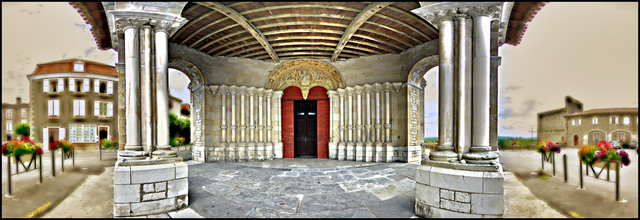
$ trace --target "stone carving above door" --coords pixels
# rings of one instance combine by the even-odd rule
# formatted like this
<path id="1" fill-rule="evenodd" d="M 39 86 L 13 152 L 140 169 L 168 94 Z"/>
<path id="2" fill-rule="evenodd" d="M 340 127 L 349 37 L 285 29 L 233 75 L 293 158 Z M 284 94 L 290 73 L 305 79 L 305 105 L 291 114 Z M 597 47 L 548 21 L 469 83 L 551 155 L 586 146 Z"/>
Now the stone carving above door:
<path id="1" fill-rule="evenodd" d="M 335 67 L 325 62 L 312 59 L 298 59 L 283 63 L 274 69 L 269 76 L 267 80 L 266 89 L 283 90 L 290 86 L 295 86 L 301 89 L 304 100 L 305 98 L 306 100 L 310 89 L 316 86 L 321 86 L 329 90 L 335 90 L 339 88 L 345 88 L 344 80 Z"/>

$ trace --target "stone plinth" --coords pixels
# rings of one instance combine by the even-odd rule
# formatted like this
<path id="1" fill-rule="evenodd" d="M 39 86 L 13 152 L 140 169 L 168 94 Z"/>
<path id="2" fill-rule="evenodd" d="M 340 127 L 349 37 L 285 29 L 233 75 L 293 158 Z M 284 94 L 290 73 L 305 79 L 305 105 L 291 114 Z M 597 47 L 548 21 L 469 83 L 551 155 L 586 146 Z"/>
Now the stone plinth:
<path id="1" fill-rule="evenodd" d="M 504 212 L 503 208 L 504 200 L 504 177 L 502 172 L 502 168 L 499 164 L 495 165 L 455 164 L 447 162 L 435 162 L 427 160 L 423 161 L 421 166 L 416 169 L 416 176 L 415 213 L 420 216 L 430 218 L 469 218 L 473 217 L 480 218 L 486 217 L 493 218 L 501 218 Z"/>
<path id="2" fill-rule="evenodd" d="M 155 160 L 141 161 L 117 162 L 114 169 L 114 217 L 140 216 L 164 213 L 180 209 L 188 206 L 188 166 L 179 158 L 176 160 Z"/>

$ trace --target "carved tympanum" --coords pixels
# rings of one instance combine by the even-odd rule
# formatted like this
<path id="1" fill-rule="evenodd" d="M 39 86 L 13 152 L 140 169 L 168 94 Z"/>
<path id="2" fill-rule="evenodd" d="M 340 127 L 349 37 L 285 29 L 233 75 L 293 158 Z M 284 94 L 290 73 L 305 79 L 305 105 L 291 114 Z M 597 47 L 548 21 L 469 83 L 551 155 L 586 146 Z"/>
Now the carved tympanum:
<path id="1" fill-rule="evenodd" d="M 341 75 L 334 67 L 327 63 L 322 61 L 311 59 L 298 59 L 290 61 L 284 63 L 275 68 L 269 76 L 265 87 L 266 89 L 283 90 L 290 86 L 295 86 L 301 89 L 303 98 L 306 99 L 310 89 L 316 86 L 321 86 L 329 90 L 334 90 L 340 88 L 345 88 L 345 85 Z"/>

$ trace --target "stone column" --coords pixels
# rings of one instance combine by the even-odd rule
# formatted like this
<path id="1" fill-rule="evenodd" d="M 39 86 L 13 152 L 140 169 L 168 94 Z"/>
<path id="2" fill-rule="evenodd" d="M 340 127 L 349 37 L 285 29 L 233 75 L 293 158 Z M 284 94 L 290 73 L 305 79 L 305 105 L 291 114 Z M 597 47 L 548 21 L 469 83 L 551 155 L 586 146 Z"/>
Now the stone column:
<path id="1" fill-rule="evenodd" d="M 357 112 L 356 116 L 357 120 L 357 128 L 355 148 L 355 160 L 358 161 L 364 161 L 364 152 L 363 133 L 362 116 L 362 97 L 363 87 L 358 85 L 359 86 L 355 86 L 356 99 L 357 105 Z"/>
<path id="2" fill-rule="evenodd" d="M 154 156 L 158 156 L 162 158 L 168 158 L 177 157 L 177 151 L 172 151 L 169 141 L 170 137 L 169 130 L 169 110 L 168 106 L 169 102 L 168 89 L 168 38 L 167 31 L 170 27 L 170 23 L 166 21 L 158 21 L 152 20 L 152 23 L 155 27 L 155 54 L 156 76 L 155 75 L 156 82 L 156 92 L 157 118 L 156 116 L 157 124 L 156 130 L 157 148 L 158 150 L 153 152 Z"/>
<path id="3" fill-rule="evenodd" d="M 142 124 L 141 128 L 142 138 L 142 147 L 145 152 L 151 153 L 153 150 L 153 137 L 152 133 L 155 127 L 152 124 L 154 119 L 153 116 L 155 115 L 152 108 L 154 101 L 151 95 L 152 93 L 152 84 L 153 80 L 151 72 L 151 27 L 146 24 L 143 28 L 141 42 L 141 52 L 143 55 L 141 61 L 141 66 L 142 72 L 140 76 L 141 78 L 141 97 L 140 102 L 142 106 L 141 113 L 141 120 Z"/>
<path id="4" fill-rule="evenodd" d="M 439 92 L 438 134 L 438 145 L 435 152 L 430 153 L 430 160 L 445 161 L 449 159 L 456 158 L 457 154 L 453 152 L 453 130 L 454 126 L 453 122 L 454 88 L 454 44 L 453 40 L 454 36 L 454 30 L 452 18 L 456 13 L 455 10 L 449 10 L 436 14 L 436 17 L 429 17 L 428 20 L 432 20 L 433 23 L 438 23 L 439 31 Z"/>
<path id="5" fill-rule="evenodd" d="M 467 23 L 466 15 L 460 15 L 457 17 L 458 21 L 458 52 L 458 83 L 457 81 L 458 96 L 456 99 L 458 103 L 458 123 L 457 127 L 458 131 L 458 140 L 457 149 L 458 160 L 462 160 L 462 155 L 469 149 L 471 142 L 471 123 L 472 117 L 471 106 L 472 102 L 471 95 L 471 84 L 472 80 L 471 73 L 471 49 L 470 51 L 472 29 L 468 28 L 473 26 Z M 466 9 L 461 9 L 461 12 L 466 12 Z"/>
<path id="6" fill-rule="evenodd" d="M 258 160 L 264 160 L 264 149 L 265 141 L 264 136 L 266 127 L 265 127 L 263 122 L 264 120 L 263 110 L 264 106 L 263 99 L 267 94 L 265 93 L 263 88 L 261 88 L 257 91 L 258 97 L 258 126 L 257 128 L 259 132 L 259 141 L 256 146 L 258 152 L 257 154 Z"/>
<path id="7" fill-rule="evenodd" d="M 117 156 L 127 158 L 128 160 L 143 159 L 150 153 L 142 151 L 142 148 L 140 140 L 140 111 L 139 88 L 140 84 L 139 77 L 139 41 L 138 30 L 140 25 L 140 21 L 136 19 L 117 19 L 118 32 L 124 32 L 124 37 L 125 45 L 124 49 L 125 59 L 125 91 L 126 107 L 125 111 L 126 117 L 126 125 L 125 129 L 126 133 L 126 138 L 125 151 L 119 151 Z"/>
<path id="8" fill-rule="evenodd" d="M 247 90 L 246 86 L 241 86 L 239 89 L 240 101 L 240 105 L 238 111 L 239 111 L 240 121 L 239 131 L 240 135 L 240 139 L 237 146 L 236 152 L 237 156 L 237 160 L 238 162 L 242 162 L 246 161 L 246 154 L 245 150 L 246 146 L 246 140 L 245 138 L 246 134 L 245 113 L 246 109 L 245 108 L 245 97 Z"/>
<path id="9" fill-rule="evenodd" d="M 334 119 L 335 114 L 334 111 L 336 107 L 336 106 L 340 106 L 335 103 L 337 100 L 335 96 L 337 95 L 337 90 L 329 90 L 327 92 L 330 102 L 329 107 L 330 129 L 330 141 L 328 146 L 329 150 L 328 155 L 329 159 L 337 159 L 337 148 L 339 140 L 340 140 L 339 135 L 339 130 L 337 134 L 334 129 L 340 126 L 336 126 Z"/>
<path id="10" fill-rule="evenodd" d="M 264 159 L 267 160 L 272 160 L 273 158 L 273 150 L 274 144 L 272 140 L 272 131 L 273 127 L 271 123 L 272 123 L 272 115 L 271 117 L 272 112 L 271 105 L 273 93 L 273 90 L 269 89 L 270 90 L 265 90 L 266 104 L 266 125 L 267 123 L 266 130 L 266 140 L 264 152 Z"/>
<path id="11" fill-rule="evenodd" d="M 474 29 L 473 42 L 474 46 L 473 67 L 473 78 L 472 87 L 473 91 L 472 116 L 472 137 L 470 151 L 469 153 L 463 154 L 463 158 L 467 159 L 469 163 L 490 163 L 498 158 L 497 154 L 491 151 L 489 140 L 490 124 L 489 116 L 490 112 L 490 44 L 491 22 L 493 16 L 500 13 L 500 8 L 496 6 L 483 5 L 473 7 L 468 11 L 474 20 Z"/>
<path id="12" fill-rule="evenodd" d="M 226 162 L 227 157 L 226 156 L 226 149 L 227 143 L 226 132 L 228 128 L 227 124 L 226 123 L 226 102 L 227 86 L 223 85 L 221 86 L 220 86 L 218 92 L 221 96 L 221 124 L 220 128 L 221 132 L 221 142 L 216 156 L 220 162 Z"/>
<path id="13" fill-rule="evenodd" d="M 353 112 L 354 111 L 353 106 L 353 97 L 355 94 L 354 89 L 353 87 L 349 87 L 347 88 L 348 100 L 348 106 L 346 110 L 348 110 L 348 121 L 349 125 L 348 127 L 349 133 L 349 137 L 346 148 L 346 160 L 355 160 L 355 151 L 354 128 L 355 130 Z"/>
<path id="14" fill-rule="evenodd" d="M 249 118 L 250 116 L 249 125 L 249 141 L 246 145 L 246 155 L 248 159 L 248 160 L 252 160 L 256 158 L 256 150 L 255 135 L 255 131 L 256 127 L 254 123 L 255 119 L 254 102 L 254 97 L 256 93 L 256 88 L 254 87 L 250 87 L 249 89 L 248 87 L 249 101 Z"/>
<path id="15" fill-rule="evenodd" d="M 371 109 L 374 105 L 371 105 L 371 98 L 372 86 L 368 84 L 365 85 L 366 100 L 366 104 L 364 105 L 366 109 L 366 125 L 365 146 L 365 162 L 370 162 L 374 160 L 373 157 L 373 152 L 375 152 L 373 142 L 372 125 L 371 121 L 372 113 Z"/>
<path id="16" fill-rule="evenodd" d="M 283 95 L 283 91 L 275 91 L 274 94 L 275 103 L 277 107 L 276 108 L 276 116 L 278 120 L 277 127 L 276 138 L 277 136 L 277 141 L 274 146 L 274 158 L 283 158 L 283 146 L 281 138 L 282 138 L 282 116 L 281 103 L 281 99 Z"/>
<path id="17" fill-rule="evenodd" d="M 231 126 L 229 126 L 229 130 L 231 135 L 230 137 L 230 141 L 227 146 L 227 157 L 228 157 L 226 161 L 230 162 L 234 162 L 237 160 L 236 153 L 237 142 L 236 141 L 236 128 L 237 130 L 236 121 L 236 100 L 237 88 L 234 84 L 230 89 L 229 91 L 231 95 L 231 103 L 230 101 L 231 109 Z"/>
<path id="18" fill-rule="evenodd" d="M 375 162 L 383 162 L 386 157 L 385 158 L 386 153 L 384 150 L 384 143 L 383 145 L 384 140 L 382 136 L 382 127 L 381 120 L 382 116 L 381 111 L 382 106 L 381 103 L 381 96 L 380 94 L 383 88 L 381 84 L 377 83 L 374 84 L 374 89 L 376 93 L 376 105 L 375 103 L 376 111 L 376 118 L 375 116 L 376 122 L 375 126 L 376 132 L 376 140 L 374 144 L 375 148 Z"/>
<path id="19" fill-rule="evenodd" d="M 346 158 L 346 141 L 345 134 L 347 131 L 345 124 L 345 117 L 346 119 L 345 110 L 345 100 L 346 90 L 344 89 L 338 89 L 337 91 L 339 95 L 339 99 L 340 113 L 340 123 L 339 130 L 340 140 L 338 144 L 338 148 L 337 157 L 338 160 L 345 160 Z"/>
<path id="20" fill-rule="evenodd" d="M 390 97 L 390 93 L 392 90 L 392 84 L 388 82 L 387 81 L 384 85 L 385 97 L 385 111 L 386 115 L 385 120 L 386 120 L 384 125 L 385 129 L 386 138 L 384 143 L 386 150 L 386 158 L 385 162 L 393 162 L 394 150 L 395 150 L 392 142 L 391 131 L 391 125 L 390 121 L 391 115 L 391 108 L 390 104 L 391 100 Z"/>

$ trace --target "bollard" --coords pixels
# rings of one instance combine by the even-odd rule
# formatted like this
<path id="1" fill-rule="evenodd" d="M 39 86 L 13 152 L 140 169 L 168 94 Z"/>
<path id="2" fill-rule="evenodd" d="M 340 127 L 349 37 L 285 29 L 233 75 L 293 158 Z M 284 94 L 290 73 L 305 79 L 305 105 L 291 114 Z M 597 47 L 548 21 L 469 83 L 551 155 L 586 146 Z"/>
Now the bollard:
<path id="1" fill-rule="evenodd" d="M 583 189 L 583 182 L 582 167 L 582 163 L 579 159 L 579 167 L 580 183 L 580 189 Z M 587 171 L 588 173 L 588 168 Z"/>
<path id="2" fill-rule="evenodd" d="M 11 170 L 10 166 L 11 162 L 11 156 L 6 156 L 8 157 L 7 164 L 8 186 L 8 196 L 12 196 L 11 178 Z"/>
<path id="3" fill-rule="evenodd" d="M 555 156 L 553 152 L 550 153 L 550 154 L 552 158 L 552 160 L 553 164 L 552 162 L 553 170 L 553 176 L 557 175 L 556 174 L 556 168 L 555 164 L 556 166 L 555 160 Z"/>
<path id="4" fill-rule="evenodd" d="M 619 199 L 620 190 L 619 192 L 620 180 L 620 174 L 619 170 L 621 165 L 622 164 L 616 163 L 616 182 L 615 180 L 616 188 L 616 201 L 619 201 L 620 197 Z"/>
<path id="5" fill-rule="evenodd" d="M 608 167 L 606 167 L 607 169 L 607 181 L 610 181 L 610 174 L 609 176 L 610 170 L 610 165 L 608 161 L 605 165 Z"/>
<path id="6" fill-rule="evenodd" d="M 62 173 L 66 172 L 64 170 L 64 158 L 65 154 L 64 149 L 61 149 L 61 173 Z"/>
<path id="7" fill-rule="evenodd" d="M 102 155 L 101 144 L 99 144 L 99 149 L 100 161 L 102 161 Z"/>
<path id="8" fill-rule="evenodd" d="M 40 180 L 40 184 L 44 183 L 43 182 L 42 177 L 42 170 L 43 166 L 42 161 L 42 156 L 44 155 L 38 155 L 39 157 L 40 168 L 39 169 Z"/>
<path id="9" fill-rule="evenodd" d="M 72 148 L 72 164 L 75 168 L 75 148 Z"/>
<path id="10" fill-rule="evenodd" d="M 51 155 L 52 155 L 51 157 L 52 161 L 51 159 L 52 163 L 52 176 L 55 177 L 56 177 L 55 172 L 55 153 L 54 155 L 55 150 L 51 150 Z"/>
<path id="11" fill-rule="evenodd" d="M 542 170 L 544 170 L 544 156 L 545 158 L 544 151 L 541 155 L 541 158 Z"/>
<path id="12" fill-rule="evenodd" d="M 567 157 L 565 153 L 563 156 L 563 162 L 564 178 L 565 179 L 564 182 L 567 183 L 568 183 L 568 179 L 567 166 Z"/>

